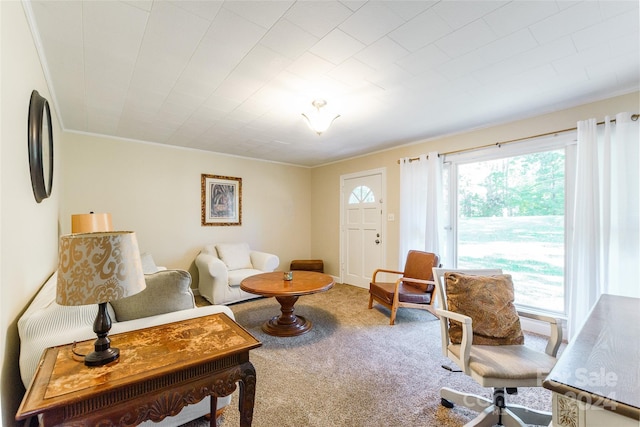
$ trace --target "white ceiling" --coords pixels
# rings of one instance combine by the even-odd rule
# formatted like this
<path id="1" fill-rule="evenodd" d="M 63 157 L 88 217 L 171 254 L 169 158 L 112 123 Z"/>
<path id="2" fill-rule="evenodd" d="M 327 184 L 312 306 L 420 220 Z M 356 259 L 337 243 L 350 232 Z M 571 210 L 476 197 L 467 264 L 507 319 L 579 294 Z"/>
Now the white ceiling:
<path id="1" fill-rule="evenodd" d="M 30 1 L 24 6 L 35 30 L 56 106 L 65 129 L 199 149 L 308 166 L 312 166 L 441 135 L 532 116 L 636 90 L 640 87 L 639 1 L 268 1 Z M 341 115 L 322 136 L 315 135 L 306 125 L 300 113 L 311 110 L 311 102 L 318 97 L 327 100 L 328 108 Z"/>

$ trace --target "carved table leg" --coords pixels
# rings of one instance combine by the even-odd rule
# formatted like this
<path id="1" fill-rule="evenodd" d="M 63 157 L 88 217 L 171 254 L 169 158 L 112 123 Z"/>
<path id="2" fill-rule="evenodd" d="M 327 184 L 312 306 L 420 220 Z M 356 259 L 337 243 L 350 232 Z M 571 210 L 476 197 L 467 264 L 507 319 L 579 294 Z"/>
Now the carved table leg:
<path id="1" fill-rule="evenodd" d="M 242 373 L 239 382 L 240 391 L 239 400 L 240 422 L 240 427 L 250 427 L 252 422 L 255 399 L 256 377 L 256 372 L 254 367 L 251 362 L 245 362 L 241 367 Z"/>
<path id="2" fill-rule="evenodd" d="M 212 394 L 210 397 L 210 427 L 216 427 L 217 425 L 217 396 L 216 396 Z"/>
<path id="3" fill-rule="evenodd" d="M 275 298 L 281 304 L 281 315 L 274 317 L 263 324 L 262 329 L 265 332 L 271 335 L 280 336 L 293 336 L 300 335 L 309 331 L 312 326 L 312 322 L 306 319 L 302 316 L 298 316 L 294 314 L 294 303 L 298 300 L 298 296 L 279 296 Z"/>

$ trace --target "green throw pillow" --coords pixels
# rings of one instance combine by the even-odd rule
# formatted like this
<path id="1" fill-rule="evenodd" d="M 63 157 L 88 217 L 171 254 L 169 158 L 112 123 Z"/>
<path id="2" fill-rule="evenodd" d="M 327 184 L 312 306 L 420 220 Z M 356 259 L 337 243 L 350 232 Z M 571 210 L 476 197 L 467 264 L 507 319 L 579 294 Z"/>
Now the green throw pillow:
<path id="1" fill-rule="evenodd" d="M 185 270 L 164 270 L 151 274 L 145 274 L 146 287 L 143 291 L 129 297 L 110 302 L 118 322 L 157 315 L 196 307 L 194 297 L 190 287 L 191 283 L 191 275 Z"/>

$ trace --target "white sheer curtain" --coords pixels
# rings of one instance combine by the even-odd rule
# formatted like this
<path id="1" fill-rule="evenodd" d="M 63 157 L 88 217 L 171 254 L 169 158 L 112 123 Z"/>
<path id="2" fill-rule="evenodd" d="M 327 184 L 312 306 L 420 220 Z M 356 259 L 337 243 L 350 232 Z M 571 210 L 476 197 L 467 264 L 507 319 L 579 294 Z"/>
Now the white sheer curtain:
<path id="1" fill-rule="evenodd" d="M 599 127 L 594 119 L 578 122 L 578 131 L 575 203 L 574 207 L 573 228 L 569 242 L 567 271 L 569 311 L 568 333 L 570 338 L 578 331 L 594 304 L 602 293 L 640 297 L 640 201 L 640 158 L 638 121 L 631 121 L 631 113 L 619 113 L 615 119 L 615 124 L 606 116 L 604 126 Z"/>
<path id="2" fill-rule="evenodd" d="M 400 160 L 400 222 L 399 267 L 403 268 L 407 252 L 412 249 L 422 250 L 442 254 L 442 200 L 442 159 L 437 152 L 431 152 L 426 155 L 421 155 L 418 161 L 410 161 L 407 157 Z"/>

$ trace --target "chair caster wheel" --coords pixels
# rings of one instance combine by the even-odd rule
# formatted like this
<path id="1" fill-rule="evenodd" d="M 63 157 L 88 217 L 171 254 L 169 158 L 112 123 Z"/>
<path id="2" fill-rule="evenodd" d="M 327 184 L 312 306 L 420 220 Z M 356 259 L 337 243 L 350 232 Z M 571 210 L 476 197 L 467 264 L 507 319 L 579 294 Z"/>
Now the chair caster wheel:
<path id="1" fill-rule="evenodd" d="M 441 405 L 447 408 L 453 408 L 454 406 L 454 404 L 450 401 L 444 398 L 441 398 Z"/>

